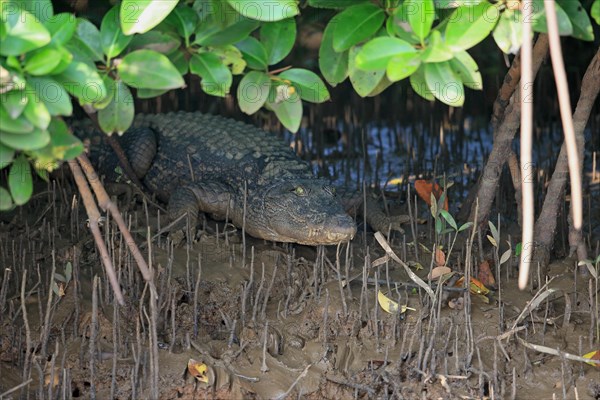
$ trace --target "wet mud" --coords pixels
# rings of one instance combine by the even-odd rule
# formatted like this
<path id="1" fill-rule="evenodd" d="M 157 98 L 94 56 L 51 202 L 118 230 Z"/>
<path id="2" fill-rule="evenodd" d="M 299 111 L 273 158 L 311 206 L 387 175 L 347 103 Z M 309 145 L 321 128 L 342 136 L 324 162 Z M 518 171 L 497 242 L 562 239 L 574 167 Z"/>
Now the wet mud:
<path id="1" fill-rule="evenodd" d="M 153 389 L 164 399 L 252 399 L 313 399 L 380 398 L 412 399 L 501 398 L 530 399 L 563 398 L 600 399 L 599 368 L 528 348 L 524 343 L 543 346 L 579 356 L 598 347 L 596 305 L 598 293 L 593 279 L 575 274 L 574 260 L 566 258 L 553 263 L 547 275 L 552 278 L 546 288 L 535 282 L 527 292 L 516 289 L 516 257 L 496 269 L 496 289 L 486 297 L 462 291 L 437 290 L 433 298 L 413 283 L 403 268 L 392 260 L 373 266 L 386 253 L 364 228 L 349 245 L 320 247 L 282 245 L 246 237 L 229 225 L 207 221 L 196 242 L 175 248 L 164 235 L 142 249 L 155 272 L 155 293 L 144 283 L 118 231 L 109 219 L 103 228 L 127 303 L 117 307 L 85 222 L 84 211 L 59 205 L 40 207 L 39 200 L 2 225 L 1 258 L 4 265 L 0 351 L 0 393 L 22 384 L 25 370 L 31 382 L 5 398 L 154 398 Z M 401 259 L 409 263 L 424 281 L 434 264 L 427 239 L 430 225 L 416 224 L 421 232 L 417 252 L 409 234 L 392 236 L 388 242 Z M 470 251 L 463 243 L 447 263 L 458 273 L 476 273 L 472 260 L 490 256 L 490 245 Z M 127 214 L 138 243 L 145 243 L 146 222 L 156 225 L 158 210 L 134 207 Z M 377 300 L 380 290 L 397 303 L 411 308 L 403 313 L 386 313 Z M 536 293 L 549 288 L 554 292 L 532 310 L 526 307 Z M 67 263 L 73 266 L 72 279 L 66 283 L 52 277 L 52 270 L 64 276 Z M 156 295 L 156 309 L 152 310 L 148 296 Z M 32 222 L 31 228 L 14 222 L 21 219 Z M 53 281 L 62 285 L 62 292 L 53 291 Z M 458 298 L 462 299 L 453 309 L 447 305 Z M 198 376 L 198 368 L 206 368 L 205 375 Z M 99 276 L 96 291 L 92 281 Z"/>

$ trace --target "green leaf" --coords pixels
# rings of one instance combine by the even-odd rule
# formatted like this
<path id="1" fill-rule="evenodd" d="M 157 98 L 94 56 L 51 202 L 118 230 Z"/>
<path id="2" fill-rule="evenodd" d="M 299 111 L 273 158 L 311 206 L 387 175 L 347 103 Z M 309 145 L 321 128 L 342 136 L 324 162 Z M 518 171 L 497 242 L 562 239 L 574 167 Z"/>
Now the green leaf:
<path id="1" fill-rule="evenodd" d="M 1 6 L 2 8 L 2 14 L 4 17 L 5 13 L 15 12 L 10 8 L 17 5 L 21 7 L 24 10 L 30 13 L 36 17 L 40 22 L 44 23 L 49 20 L 53 18 L 54 11 L 51 0 L 5 0 Z"/>
<path id="2" fill-rule="evenodd" d="M 355 61 L 358 68 L 369 71 L 372 70 L 381 70 L 386 68 L 390 60 L 396 56 L 407 54 L 417 54 L 416 50 L 412 45 L 405 41 L 392 37 L 384 37 L 376 37 L 365 44 L 358 53 Z"/>
<path id="3" fill-rule="evenodd" d="M 201 53 L 192 55 L 190 62 L 190 71 L 202 78 L 201 85 L 203 91 L 210 95 L 223 97 L 229 92 L 232 82 L 232 75 L 230 70 L 224 66 L 219 57 L 211 53 Z"/>
<path id="4" fill-rule="evenodd" d="M 424 50 L 421 55 L 421 60 L 426 63 L 431 63 L 447 61 L 453 58 L 454 56 L 453 52 L 446 44 L 442 39 L 441 34 L 438 30 L 433 30 L 429 36 L 428 42 Z"/>
<path id="5" fill-rule="evenodd" d="M 385 14 L 383 10 L 373 4 L 361 4 L 350 7 L 339 14 L 336 19 L 336 24 L 334 25 L 333 38 L 333 49 L 338 52 L 350 49 L 354 45 L 374 35 L 380 28 L 385 18 Z"/>
<path id="6" fill-rule="evenodd" d="M 296 24 L 295 19 L 290 18 L 279 21 L 267 23 L 263 24 L 260 30 L 260 38 L 266 50 L 268 63 L 270 65 L 276 64 L 284 59 L 289 53 L 293 47 L 296 39 Z"/>
<path id="7" fill-rule="evenodd" d="M 52 40 L 49 32 L 39 20 L 32 14 L 25 10 L 18 3 L 1 3 L 2 9 L 2 29 L 5 36 L 2 41 L 2 46 L 0 46 L 0 55 L 7 56 L 16 56 L 41 47 L 47 44 Z"/>
<path id="8" fill-rule="evenodd" d="M 121 80 L 115 81 L 112 86 L 113 96 L 111 101 L 106 108 L 102 109 L 98 112 L 98 122 L 102 130 L 109 135 L 115 132 L 121 136 L 130 127 L 133 121 L 135 112 L 133 98 L 129 89 Z"/>
<path id="9" fill-rule="evenodd" d="M 104 57 L 102 46 L 101 34 L 97 27 L 89 21 L 82 18 L 78 18 L 77 23 L 76 36 L 70 41 L 75 45 L 88 57 L 93 61 L 102 61 Z"/>
<path id="10" fill-rule="evenodd" d="M 319 49 L 319 67 L 323 76 L 331 86 L 335 86 L 345 80 L 348 75 L 349 52 L 347 50 L 340 53 L 336 52 L 333 48 L 333 33 L 338 21 L 339 14 L 337 15 L 329 23 L 325 29 L 323 35 L 321 45 Z"/>
<path id="11" fill-rule="evenodd" d="M 483 86 L 482 77 L 479 71 L 479 67 L 473 58 L 465 51 L 462 51 L 455 53 L 455 57 L 450 62 L 451 67 L 455 73 L 463 83 L 467 87 L 474 90 L 482 90 Z"/>
<path id="12" fill-rule="evenodd" d="M 13 204 L 12 199 L 9 192 L 5 188 L 0 186 L 0 211 L 7 211 L 12 209 L 13 208 Z"/>
<path id="13" fill-rule="evenodd" d="M 243 57 L 242 53 L 239 49 L 232 45 L 227 45 L 227 46 L 212 48 L 211 52 L 219 57 L 224 65 L 231 69 L 232 75 L 237 75 L 242 74 L 245 69 L 247 64 Z"/>
<path id="14" fill-rule="evenodd" d="M 22 115 L 21 115 L 16 118 L 12 118 L 7 111 L 4 106 L 0 106 L 0 128 L 4 131 L 11 133 L 18 134 L 22 134 L 32 132 L 34 128 L 33 124 L 29 121 Z"/>
<path id="15" fill-rule="evenodd" d="M 58 82 L 62 84 L 67 91 L 78 99 L 81 104 L 92 104 L 101 101 L 107 94 L 106 88 L 98 72 L 87 64 L 79 61 L 74 61 L 61 73 L 54 77 Z"/>
<path id="16" fill-rule="evenodd" d="M 600 25 L 600 0 L 594 0 L 590 12 L 590 14 L 594 20 L 595 20 L 596 24 Z"/>
<path id="17" fill-rule="evenodd" d="M 72 38 L 76 30 L 77 24 L 77 19 L 74 14 L 68 13 L 62 13 L 55 15 L 44 23 L 45 26 L 51 35 L 51 43 L 55 45 L 64 45 Z"/>
<path id="18" fill-rule="evenodd" d="M 267 70 L 267 53 L 265 47 L 258 40 L 253 37 L 248 37 L 234 45 L 242 52 L 244 59 L 247 63 L 249 68 L 260 70 Z"/>
<path id="19" fill-rule="evenodd" d="M 195 33 L 194 43 L 204 46 L 223 46 L 236 43 L 248 37 L 248 35 L 260 25 L 260 22 L 240 16 L 224 27 L 219 21 L 209 20 L 210 21 L 200 23 Z"/>
<path id="20" fill-rule="evenodd" d="M 535 32 L 548 33 L 546 13 L 544 5 L 544 0 L 533 0 L 534 14 L 532 18 L 532 27 Z M 567 14 L 559 4 L 555 4 L 556 14 L 558 25 L 559 34 L 562 36 L 569 36 L 573 34 L 573 26 Z"/>
<path id="21" fill-rule="evenodd" d="M 488 225 L 492 234 L 492 236 L 494 239 L 496 243 L 500 242 L 500 236 L 498 231 L 493 222 L 489 221 L 488 220 Z"/>
<path id="22" fill-rule="evenodd" d="M 281 123 L 290 131 L 295 133 L 299 129 L 302 118 L 302 102 L 299 96 L 293 94 L 288 96 L 287 95 L 282 99 L 278 91 L 282 91 L 289 94 L 289 88 L 285 85 L 272 85 L 270 93 L 266 103 L 267 108 L 273 111 Z"/>
<path id="23" fill-rule="evenodd" d="M 298 91 L 298 93 L 303 100 L 315 103 L 321 103 L 330 99 L 330 95 L 324 83 L 318 75 L 311 71 L 305 69 L 293 68 L 279 74 L 279 78 L 289 80 Z"/>
<path id="24" fill-rule="evenodd" d="M 450 17 L 446 28 L 445 37 L 446 44 L 454 51 L 466 50 L 476 45 L 488 36 L 495 26 L 499 18 L 500 14 L 497 6 L 491 4 L 485 1 L 480 4 L 475 6 L 462 6 L 457 8 Z"/>
<path id="25" fill-rule="evenodd" d="M 429 89 L 437 99 L 450 106 L 459 107 L 463 105 L 465 96 L 464 95 L 464 87 L 462 82 L 452 69 L 449 62 L 443 62 L 441 63 L 433 63 L 425 64 L 424 68 L 425 76 L 425 80 Z"/>
<path id="26" fill-rule="evenodd" d="M 128 50 L 135 51 L 133 50 L 146 49 L 153 50 L 163 54 L 169 54 L 180 47 L 181 43 L 180 39 L 168 33 L 153 30 L 140 35 L 134 35 L 129 45 Z"/>
<path id="27" fill-rule="evenodd" d="M 461 232 L 473 226 L 473 222 L 467 222 L 460 226 L 457 232 Z"/>
<path id="28" fill-rule="evenodd" d="M 24 71 L 35 76 L 44 75 L 48 74 L 56 68 L 61 61 L 61 52 L 51 47 L 45 47 L 28 54 L 26 58 Z"/>
<path id="29" fill-rule="evenodd" d="M 450 213 L 444 209 L 440 209 L 440 214 L 456 232 L 458 230 L 458 226 L 457 226 L 456 222 Z"/>
<path id="30" fill-rule="evenodd" d="M 28 92 L 28 101 L 23 113 L 26 118 L 36 127 L 42 130 L 46 130 L 51 120 L 51 116 L 48 110 L 43 102 L 39 101 L 39 98 L 36 94 L 34 88 L 27 84 L 26 89 L 27 94 Z"/>
<path id="31" fill-rule="evenodd" d="M 442 222 L 443 221 L 439 218 L 436 218 L 435 221 L 435 230 L 438 235 L 440 235 L 442 232 L 443 227 Z"/>
<path id="32" fill-rule="evenodd" d="M 241 80 L 237 90 L 237 97 L 240 108 L 243 112 L 250 115 L 253 114 L 261 108 L 265 103 L 269 95 L 271 84 L 270 78 L 266 73 L 258 71 L 250 71 Z"/>
<path id="33" fill-rule="evenodd" d="M 189 62 L 184 51 L 177 50 L 169 54 L 169 58 L 180 74 L 181 76 L 185 76 L 189 70 Z"/>
<path id="34" fill-rule="evenodd" d="M 32 150 L 41 148 L 49 144 L 50 138 L 48 131 L 42 131 L 34 127 L 34 130 L 28 133 L 9 133 L 4 131 L 0 131 L 0 142 L 8 146 L 18 150 Z"/>
<path id="35" fill-rule="evenodd" d="M 66 48 L 62 46 L 59 46 L 55 48 L 60 54 L 60 59 L 58 64 L 50 73 L 50 75 L 53 75 L 61 73 L 67 68 L 74 58 L 71 52 Z"/>
<path id="36" fill-rule="evenodd" d="M 431 29 L 434 20 L 436 16 L 434 6 L 433 0 L 407 0 L 404 4 L 408 11 L 408 21 L 414 33 L 420 40 L 423 44 L 425 38 L 427 37 Z"/>
<path id="37" fill-rule="evenodd" d="M 370 0 L 308 0 L 308 4 L 312 7 L 317 8 L 342 9 L 357 4 L 366 3 Z"/>
<path id="38" fill-rule="evenodd" d="M 125 36 L 121 29 L 119 21 L 119 6 L 114 6 L 105 14 L 101 24 L 100 31 L 101 43 L 103 51 L 107 58 L 111 59 L 117 56 L 125 49 L 132 39 L 132 36 Z"/>
<path id="39" fill-rule="evenodd" d="M 522 252 L 522 242 L 519 242 L 515 247 L 515 256 L 520 256 Z"/>
<path id="40" fill-rule="evenodd" d="M 496 27 L 493 32 L 493 38 L 500 49 L 506 54 L 517 54 L 517 53 L 521 47 L 523 38 L 522 31 L 522 13 L 518 10 L 505 10 L 502 14 Z"/>
<path id="41" fill-rule="evenodd" d="M 395 56 L 391 59 L 386 68 L 387 78 L 392 82 L 396 82 L 412 75 L 416 71 L 417 71 L 421 64 L 421 55 L 417 52 L 409 52 Z"/>
<path id="42" fill-rule="evenodd" d="M 292 17 L 299 14 L 299 8 L 296 0 L 227 0 L 228 3 L 240 14 L 248 18 L 261 21 L 277 21 Z"/>
<path id="43" fill-rule="evenodd" d="M 188 39 L 194 32 L 198 24 L 198 14 L 191 8 L 185 5 L 181 4 L 175 8 L 167 18 L 167 20 L 173 22 L 179 35 L 183 37 L 184 39 Z"/>
<path id="44" fill-rule="evenodd" d="M 79 155 L 84 151 L 84 146 L 80 139 L 73 135 L 69 130 L 65 122 L 61 119 L 53 118 L 49 126 L 49 130 L 51 139 L 50 143 L 54 157 L 61 160 L 68 160 L 73 159 Z"/>
<path id="45" fill-rule="evenodd" d="M 172 10 L 176 7 L 178 0 L 123 0 L 121 3 L 120 14 L 121 28 L 126 35 L 131 35 L 135 33 L 144 33 L 150 30 L 156 26 L 166 18 Z"/>
<path id="46" fill-rule="evenodd" d="M 151 50 L 137 50 L 126 55 L 121 61 L 117 68 L 120 78 L 128 85 L 135 88 L 156 89 L 160 90 L 169 89 L 173 89 L 182 87 L 186 84 L 178 71 L 165 55 L 159 53 Z"/>
<path id="47" fill-rule="evenodd" d="M 411 86 L 415 92 L 425 99 L 431 101 L 436 100 L 432 93 L 429 89 L 426 80 L 425 81 L 424 65 L 421 65 L 419 69 L 410 75 L 410 82 Z"/>
<path id="48" fill-rule="evenodd" d="M 36 101 L 42 100 L 51 116 L 55 116 L 59 115 L 66 116 L 70 116 L 73 110 L 71 100 L 68 94 L 61 84 L 51 78 L 45 77 L 30 77 L 28 80 L 27 85 L 31 87 L 35 93 Z"/>
<path id="49" fill-rule="evenodd" d="M 15 150 L 0 143 L 0 170 L 11 164 L 14 158 L 15 152 Z"/>
<path id="50" fill-rule="evenodd" d="M 558 5 L 563 9 L 568 16 L 573 26 L 573 32 L 571 36 L 578 39 L 586 41 L 594 41 L 594 33 L 589 16 L 581 4 L 579 0 L 557 0 Z"/>
<path id="51" fill-rule="evenodd" d="M 389 16 L 386 21 L 386 30 L 389 36 L 394 37 L 394 36 L 409 43 L 413 45 L 421 45 L 420 41 L 412 31 L 409 26 L 407 21 L 405 20 L 406 9 L 404 6 L 400 6 L 393 15 Z"/>
<path id="52" fill-rule="evenodd" d="M 486 0 L 434 0 L 436 8 L 447 9 L 458 8 L 456 7 L 463 6 L 471 6 L 476 5 Z"/>
<path id="53" fill-rule="evenodd" d="M 349 63 L 348 67 L 350 80 L 355 91 L 362 97 L 368 96 L 374 91 L 385 76 L 385 69 L 374 71 L 364 71 L 356 68 L 355 63 L 356 55 L 361 51 L 360 46 L 357 46 L 350 49 L 349 56 Z"/>
<path id="54" fill-rule="evenodd" d="M 168 90 L 147 89 L 141 88 L 142 89 L 137 89 L 137 97 L 141 99 L 145 99 L 157 97 L 162 95 L 168 92 Z"/>
<path id="55" fill-rule="evenodd" d="M 12 90 L 5 93 L 0 94 L 1 103 L 8 114 L 9 118 L 14 119 L 18 118 L 22 113 L 27 103 L 28 99 L 25 91 L 21 90 Z"/>
<path id="56" fill-rule="evenodd" d="M 30 198 L 33 192 L 33 184 L 30 165 L 27 159 L 21 154 L 13 163 L 10 169 L 8 180 L 8 186 L 15 204 L 22 205 L 26 203 Z"/>

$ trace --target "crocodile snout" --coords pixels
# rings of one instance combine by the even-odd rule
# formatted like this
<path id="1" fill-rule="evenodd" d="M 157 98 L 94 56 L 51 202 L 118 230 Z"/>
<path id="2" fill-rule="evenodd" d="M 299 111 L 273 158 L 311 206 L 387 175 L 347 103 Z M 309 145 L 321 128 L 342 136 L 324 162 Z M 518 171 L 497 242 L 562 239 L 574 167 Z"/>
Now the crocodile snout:
<path id="1" fill-rule="evenodd" d="M 329 222 L 329 226 L 326 227 L 327 239 L 331 244 L 348 241 L 352 239 L 356 233 L 357 228 L 354 220 L 348 215 L 340 215 L 332 218 Z"/>

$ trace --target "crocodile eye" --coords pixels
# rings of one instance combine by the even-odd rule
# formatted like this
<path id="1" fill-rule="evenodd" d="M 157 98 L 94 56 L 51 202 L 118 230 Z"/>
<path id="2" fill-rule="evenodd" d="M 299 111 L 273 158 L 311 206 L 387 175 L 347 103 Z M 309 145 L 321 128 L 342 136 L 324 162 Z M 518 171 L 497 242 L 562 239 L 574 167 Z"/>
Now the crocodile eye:
<path id="1" fill-rule="evenodd" d="M 302 186 L 297 186 L 293 191 L 296 195 L 300 196 L 304 196 L 308 193 L 307 192 Z"/>
<path id="2" fill-rule="evenodd" d="M 327 186 L 323 186 L 323 190 L 327 193 L 334 197 L 336 196 L 336 191 L 335 187 L 330 186 L 326 185 Z"/>

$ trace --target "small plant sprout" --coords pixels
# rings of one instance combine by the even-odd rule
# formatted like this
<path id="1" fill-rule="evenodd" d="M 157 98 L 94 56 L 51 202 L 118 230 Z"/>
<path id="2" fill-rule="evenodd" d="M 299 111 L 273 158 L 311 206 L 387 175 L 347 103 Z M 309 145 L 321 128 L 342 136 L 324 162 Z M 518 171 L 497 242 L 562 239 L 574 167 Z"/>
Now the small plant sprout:
<path id="1" fill-rule="evenodd" d="M 55 294 L 61 298 L 65 296 L 68 285 L 72 278 L 72 266 L 71 262 L 67 262 L 64 269 L 64 275 L 57 272 L 54 275 L 54 280 L 52 283 L 52 289 Z"/>
<path id="2" fill-rule="evenodd" d="M 436 199 L 433 193 L 431 195 L 431 203 L 430 210 L 435 222 L 436 243 L 438 243 L 439 237 L 442 237 L 448 233 L 454 232 L 454 236 L 450 245 L 445 259 L 448 260 L 452 252 L 459 233 L 471 227 L 474 224 L 471 222 L 467 222 L 459 227 L 454 218 L 443 206 L 445 201 L 447 191 L 454 183 L 449 183 L 444 189 L 439 199 Z M 446 224 L 450 225 L 447 229 Z"/>
<path id="3" fill-rule="evenodd" d="M 499 244 L 501 240 L 499 231 L 491 221 L 488 222 L 491 231 L 491 235 L 487 235 L 488 240 L 494 248 L 494 256 L 496 265 L 500 266 L 505 263 L 510 259 L 512 252 L 512 248 L 510 242 L 506 241 L 509 247 L 500 257 L 499 252 Z M 520 246 L 519 249 L 520 252 Z"/>

